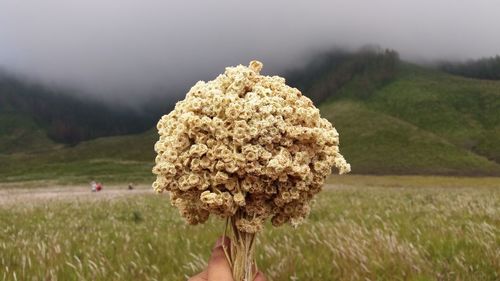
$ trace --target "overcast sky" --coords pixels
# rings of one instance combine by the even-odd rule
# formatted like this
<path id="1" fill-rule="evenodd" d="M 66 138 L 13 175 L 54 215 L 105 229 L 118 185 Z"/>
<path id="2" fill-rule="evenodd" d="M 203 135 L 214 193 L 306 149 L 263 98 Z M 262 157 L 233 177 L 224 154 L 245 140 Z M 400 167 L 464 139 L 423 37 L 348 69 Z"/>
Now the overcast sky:
<path id="1" fill-rule="evenodd" d="M 284 69 L 300 65 L 308 55 L 315 51 L 335 46 L 354 48 L 367 44 L 374 44 L 397 50 L 405 60 L 461 59 L 476 58 L 500 54 L 500 1 L 472 0 L 410 0 L 289 1 L 254 0 L 250 1 L 226 0 L 213 1 L 205 0 L 194 1 L 184 0 L 166 1 L 138 0 L 0 0 L 0 67 L 52 83 L 72 86 L 94 95 L 103 95 L 108 99 L 122 96 L 132 99 L 163 90 L 175 95 L 186 90 L 198 80 L 212 79 L 228 65 L 245 64 L 255 58 L 264 62 L 264 73 L 282 73 Z"/>

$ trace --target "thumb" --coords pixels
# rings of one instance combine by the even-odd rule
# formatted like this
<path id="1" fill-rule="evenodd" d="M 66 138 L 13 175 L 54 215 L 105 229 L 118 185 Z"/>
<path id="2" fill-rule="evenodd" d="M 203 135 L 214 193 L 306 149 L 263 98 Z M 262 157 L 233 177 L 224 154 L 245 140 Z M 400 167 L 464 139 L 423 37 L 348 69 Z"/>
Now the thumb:
<path id="1" fill-rule="evenodd" d="M 207 269 L 208 275 L 208 281 L 233 281 L 232 272 L 229 264 L 227 260 L 223 249 L 223 245 L 228 246 L 230 242 L 228 238 L 224 239 L 221 236 L 217 241 L 215 247 L 213 248 L 211 256 L 209 260 Z"/>
<path id="2" fill-rule="evenodd" d="M 259 271 L 256 275 L 254 281 L 265 281 L 267 280 L 263 273 Z"/>

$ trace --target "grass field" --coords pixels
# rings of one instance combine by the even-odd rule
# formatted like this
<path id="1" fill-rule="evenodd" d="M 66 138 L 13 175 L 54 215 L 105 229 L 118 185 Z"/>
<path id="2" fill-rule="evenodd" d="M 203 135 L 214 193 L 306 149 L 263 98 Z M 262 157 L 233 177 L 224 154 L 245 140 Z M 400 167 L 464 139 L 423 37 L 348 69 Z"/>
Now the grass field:
<path id="1" fill-rule="evenodd" d="M 107 183 L 140 182 L 150 182 L 154 179 L 151 172 L 155 155 L 153 149 L 154 144 L 157 139 L 157 133 L 151 130 L 142 134 L 101 138 L 81 143 L 73 147 L 60 147 L 37 153 L 30 153 L 0 154 L 0 183 L 48 180 L 52 181 L 56 184 L 78 184 L 87 183 L 93 179 Z"/>
<path id="2" fill-rule="evenodd" d="M 257 246 L 258 266 L 273 280 L 500 280 L 500 178 L 397 177 L 348 176 L 331 178 L 323 193 L 319 196 L 308 221 L 297 229 L 289 227 L 273 228 L 268 226 L 259 238 Z M 66 194 L 59 199 L 33 196 L 32 200 L 6 200 L 0 203 L 0 280 L 184 280 L 204 267 L 213 242 L 222 233 L 223 223 L 213 218 L 205 225 L 187 226 L 168 202 L 168 198 L 140 190 L 121 196 L 106 196 L 110 191 L 99 194 L 68 194 L 69 187 L 64 187 Z M 44 189 L 4 190 L 7 194 L 30 191 L 34 194 Z"/>

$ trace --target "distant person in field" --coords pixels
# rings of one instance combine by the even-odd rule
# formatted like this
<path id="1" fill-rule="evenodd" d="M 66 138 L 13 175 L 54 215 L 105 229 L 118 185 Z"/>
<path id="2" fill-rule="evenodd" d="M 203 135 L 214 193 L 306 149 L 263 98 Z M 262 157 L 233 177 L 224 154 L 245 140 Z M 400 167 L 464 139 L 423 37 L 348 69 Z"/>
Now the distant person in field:
<path id="1" fill-rule="evenodd" d="M 92 192 L 96 192 L 97 190 L 97 183 L 95 181 L 91 181 L 90 185 L 91 183 L 91 190 Z"/>
<path id="2" fill-rule="evenodd" d="M 96 191 L 98 192 L 102 190 L 103 188 L 102 184 L 101 183 L 97 183 L 96 186 Z"/>

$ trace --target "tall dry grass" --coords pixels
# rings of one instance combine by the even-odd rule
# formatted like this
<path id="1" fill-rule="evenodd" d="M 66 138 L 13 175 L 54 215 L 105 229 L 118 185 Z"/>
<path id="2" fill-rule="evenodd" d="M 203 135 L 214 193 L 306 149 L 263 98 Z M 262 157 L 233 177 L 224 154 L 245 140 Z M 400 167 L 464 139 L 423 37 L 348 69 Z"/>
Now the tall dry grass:
<path id="1" fill-rule="evenodd" d="M 376 187 L 345 185 L 329 189 L 320 195 L 307 222 L 295 230 L 290 227 L 273 228 L 269 225 L 258 239 L 257 256 L 259 267 L 273 280 L 500 280 L 500 188 L 492 187 Z M 167 198 L 146 194 L 106 200 L 66 200 L 0 207 L 0 280 L 183 280 L 204 267 L 212 244 L 223 229 L 223 224 L 217 220 L 195 227 L 185 225 L 175 210 L 168 205 Z"/>

